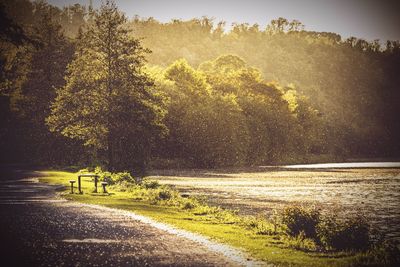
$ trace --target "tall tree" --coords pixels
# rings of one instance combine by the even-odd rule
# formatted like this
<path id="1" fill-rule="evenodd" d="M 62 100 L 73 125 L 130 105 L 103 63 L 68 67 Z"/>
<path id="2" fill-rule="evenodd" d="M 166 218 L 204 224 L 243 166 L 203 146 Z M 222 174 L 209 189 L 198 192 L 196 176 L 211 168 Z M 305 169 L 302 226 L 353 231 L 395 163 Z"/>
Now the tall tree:
<path id="1" fill-rule="evenodd" d="M 107 159 L 109 170 L 115 170 L 122 169 L 129 170 L 133 167 L 144 169 L 145 160 L 149 157 L 150 147 L 156 137 L 165 132 L 165 127 L 162 121 L 164 116 L 163 99 L 153 91 L 153 82 L 142 70 L 147 50 L 142 47 L 139 40 L 130 36 L 125 26 L 126 17 L 118 11 L 114 2 L 106 1 L 94 15 L 94 21 L 78 38 L 78 44 L 74 59 L 69 66 L 66 81 L 66 85 L 58 90 L 56 99 L 52 106 L 52 113 L 47 120 L 50 129 L 71 138 L 83 140 L 85 145 L 92 146 L 107 152 Z"/>
<path id="2" fill-rule="evenodd" d="M 22 85 L 21 92 L 22 99 L 17 100 L 16 108 L 33 122 L 41 126 L 45 126 L 45 119 L 50 113 L 50 103 L 54 100 L 55 94 L 55 88 L 63 86 L 65 82 L 63 78 L 65 73 L 66 67 L 72 56 L 72 46 L 64 36 L 60 25 L 54 22 L 51 9 L 46 6 L 44 6 L 37 24 L 33 26 L 33 31 L 32 35 L 38 45 L 30 49 L 28 53 L 30 58 L 30 69 L 27 73 L 26 78 L 26 82 Z"/>
<path id="3" fill-rule="evenodd" d="M 209 168 L 244 164 L 248 142 L 248 136 L 245 119 L 237 102 L 235 95 L 231 94 L 224 95 L 215 90 L 207 83 L 206 78 L 201 72 L 194 69 L 184 60 L 178 60 L 166 69 L 165 74 L 166 79 L 173 82 L 174 86 L 169 93 L 171 100 L 166 121 L 170 132 L 168 150 L 171 156 L 176 157 L 183 158 L 194 166 Z"/>
<path id="4" fill-rule="evenodd" d="M 8 32 L 25 35 L 17 43 L 14 38 L 10 38 L 11 43 L 14 39 L 15 49 L 7 49 L 8 61 L 5 67 L 5 71 L 0 70 L 6 79 L 1 84 L 2 92 L 9 96 L 10 110 L 10 124 L 8 128 L 10 135 L 10 140 L 15 143 L 14 149 L 20 160 L 25 161 L 29 158 L 31 162 L 53 162 L 57 159 L 53 153 L 62 147 L 72 147 L 64 145 L 65 139 L 57 137 L 49 132 L 45 124 L 45 119 L 50 113 L 50 104 L 54 100 L 56 87 L 61 87 L 64 83 L 64 76 L 67 64 L 72 59 L 72 46 L 63 35 L 61 27 L 57 22 L 57 12 L 53 7 L 43 2 L 36 2 L 32 3 L 28 2 L 27 8 L 31 8 L 32 16 L 29 23 L 13 26 Z M 66 159 L 66 150 L 61 159 Z M 9 13 L 11 15 L 10 6 L 8 6 Z"/>

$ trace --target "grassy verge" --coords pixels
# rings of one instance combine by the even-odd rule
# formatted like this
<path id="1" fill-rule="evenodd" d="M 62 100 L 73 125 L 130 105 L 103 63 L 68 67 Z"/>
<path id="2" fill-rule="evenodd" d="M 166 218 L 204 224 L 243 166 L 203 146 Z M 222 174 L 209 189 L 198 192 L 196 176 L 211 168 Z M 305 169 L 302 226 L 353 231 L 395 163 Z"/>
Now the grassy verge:
<path id="1" fill-rule="evenodd" d="M 170 197 L 177 192 L 168 189 L 162 190 L 154 188 L 150 185 L 148 189 L 136 186 L 131 187 L 113 186 L 109 188 L 110 194 L 93 194 L 93 182 L 88 178 L 83 178 L 82 187 L 84 194 L 69 194 L 69 180 L 77 178 L 77 174 L 69 172 L 51 171 L 42 171 L 40 181 L 49 183 L 66 185 L 65 191 L 61 193 L 64 198 L 85 203 L 103 205 L 108 207 L 129 210 L 142 215 L 150 217 L 158 221 L 170 224 L 179 228 L 206 236 L 212 239 L 241 249 L 256 259 L 280 266 L 359 266 L 363 265 L 378 266 L 385 265 L 374 252 L 353 253 L 349 252 L 319 252 L 313 249 L 313 244 L 309 240 L 290 238 L 279 229 L 275 229 L 270 222 L 248 217 L 241 217 L 232 212 L 197 204 L 198 200 L 186 199 L 179 197 Z"/>

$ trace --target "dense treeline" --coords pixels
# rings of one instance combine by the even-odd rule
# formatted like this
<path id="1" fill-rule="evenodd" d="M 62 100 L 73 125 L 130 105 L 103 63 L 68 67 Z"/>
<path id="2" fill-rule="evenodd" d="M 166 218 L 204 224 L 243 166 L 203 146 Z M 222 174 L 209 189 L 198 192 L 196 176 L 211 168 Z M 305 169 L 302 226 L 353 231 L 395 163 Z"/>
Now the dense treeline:
<path id="1" fill-rule="evenodd" d="M 176 61 L 164 70 L 150 69 L 157 82 L 160 91 L 164 92 L 169 100 L 167 110 L 166 125 L 170 132 L 164 145 L 160 146 L 158 150 L 164 158 L 183 158 L 189 161 L 193 166 L 210 167 L 244 164 L 262 164 L 281 161 L 307 154 L 313 149 L 323 154 L 326 150 L 317 129 L 323 131 L 317 111 L 311 108 L 306 99 L 291 88 L 281 88 L 278 84 L 266 82 L 258 70 L 248 66 L 242 59 L 236 56 L 221 56 L 214 60 L 204 62 L 196 70 L 183 59 Z"/>
<path id="2" fill-rule="evenodd" d="M 400 133 L 399 111 L 400 95 L 398 70 L 400 66 L 400 42 L 390 41 L 383 47 L 378 41 L 370 42 L 354 38 L 343 40 L 337 34 L 305 31 L 302 23 L 281 18 L 272 21 L 264 30 L 257 25 L 235 24 L 229 32 L 224 32 L 224 23 L 215 24 L 207 18 L 161 23 L 151 18 L 126 20 L 110 2 L 98 11 L 75 5 L 61 10 L 42 1 L 8 0 L 0 4 L 2 28 L 1 33 L 1 111 L 0 154 L 2 162 L 26 162 L 48 164 L 111 164 L 114 169 L 141 169 L 151 162 L 155 168 L 169 162 L 177 166 L 213 167 L 317 160 L 321 161 L 354 157 L 399 157 L 400 147 L 397 137 Z"/>
<path id="3" fill-rule="evenodd" d="M 2 110 L 1 151 L 1 160 L 7 162 L 46 163 L 64 162 L 72 164 L 75 160 L 75 156 L 79 157 L 82 148 L 73 141 L 50 133 L 44 119 L 50 114 L 50 104 L 55 96 L 55 88 L 62 86 L 67 65 L 71 60 L 74 49 L 74 45 L 72 41 L 66 38 L 59 22 L 55 18 L 56 13 L 62 14 L 59 10 L 41 1 L 32 3 L 28 1 L 6 1 L 0 6 L 3 20 L 7 23 L 2 24 L 1 43 L 1 106 Z"/>
<path id="4" fill-rule="evenodd" d="M 177 59 L 184 58 L 195 67 L 204 62 L 225 54 L 237 55 L 243 59 L 251 66 L 258 68 L 267 81 L 276 81 L 283 85 L 293 85 L 298 93 L 306 96 L 315 109 L 320 112 L 327 128 L 325 140 L 331 147 L 334 154 L 340 154 L 346 157 L 389 156 L 400 152 L 399 142 L 395 140 L 400 128 L 398 103 L 400 99 L 399 79 L 397 73 L 399 69 L 400 41 L 388 41 L 382 46 L 378 40 L 370 42 L 352 37 L 344 40 L 337 34 L 333 33 L 305 31 L 303 25 L 297 21 L 288 21 L 282 18 L 273 21 L 264 29 L 257 25 L 234 24 L 230 32 L 224 33 L 222 23 L 215 24 L 207 18 L 184 21 L 175 20 L 169 23 L 160 23 L 152 18 L 146 19 L 135 18 L 130 24 L 136 36 L 144 37 L 143 44 L 155 52 L 149 56 L 149 63 L 166 66 Z"/>

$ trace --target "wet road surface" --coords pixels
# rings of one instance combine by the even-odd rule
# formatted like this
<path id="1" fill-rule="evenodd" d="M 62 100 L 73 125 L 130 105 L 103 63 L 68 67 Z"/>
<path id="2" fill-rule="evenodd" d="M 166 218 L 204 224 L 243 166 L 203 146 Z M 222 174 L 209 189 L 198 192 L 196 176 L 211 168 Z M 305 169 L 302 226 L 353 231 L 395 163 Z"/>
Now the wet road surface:
<path id="1" fill-rule="evenodd" d="M 163 231 L 128 217 L 95 209 L 76 203 L 57 199 L 55 193 L 56 187 L 40 184 L 30 178 L 28 173 L 23 172 L 12 175 L 1 174 L 0 193 L 0 211 L 1 261 L 0 265 L 5 266 L 235 266 L 235 263 L 199 244 Z"/>

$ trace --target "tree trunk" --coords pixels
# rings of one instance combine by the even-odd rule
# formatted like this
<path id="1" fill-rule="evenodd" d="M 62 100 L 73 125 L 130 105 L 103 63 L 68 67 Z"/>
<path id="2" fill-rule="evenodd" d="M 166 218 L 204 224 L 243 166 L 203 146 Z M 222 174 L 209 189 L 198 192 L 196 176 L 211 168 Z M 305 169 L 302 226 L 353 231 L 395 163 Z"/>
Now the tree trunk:
<path id="1" fill-rule="evenodd" d="M 108 42 L 107 53 L 108 63 L 107 78 L 108 100 L 107 114 L 108 132 L 107 140 L 108 150 L 108 170 L 110 171 L 114 171 L 114 167 L 113 148 L 112 132 L 111 117 L 111 108 L 112 102 L 111 104 L 112 96 L 112 86 L 111 81 L 112 77 L 111 64 L 112 57 L 111 52 L 111 40 L 112 42 L 111 29 L 110 24 L 108 24 Z"/>
<path id="2" fill-rule="evenodd" d="M 108 154 L 108 171 L 114 171 L 114 165 L 113 148 L 113 142 L 112 137 L 110 132 L 109 132 L 107 140 L 108 144 L 107 143 L 108 148 L 107 152 Z"/>

